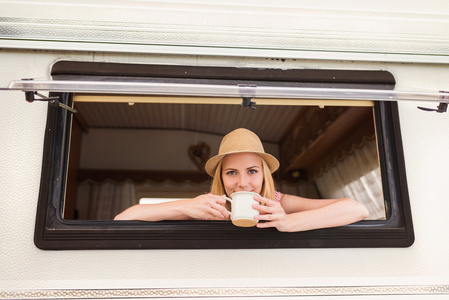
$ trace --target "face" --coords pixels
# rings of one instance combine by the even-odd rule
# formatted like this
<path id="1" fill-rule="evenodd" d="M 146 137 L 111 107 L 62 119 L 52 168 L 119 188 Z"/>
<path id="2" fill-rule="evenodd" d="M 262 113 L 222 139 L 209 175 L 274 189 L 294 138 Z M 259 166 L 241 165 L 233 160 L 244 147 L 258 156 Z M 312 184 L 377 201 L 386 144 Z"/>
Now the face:
<path id="1" fill-rule="evenodd" d="M 228 196 L 235 192 L 242 191 L 248 191 L 258 193 L 260 194 L 263 183 L 263 170 L 261 157 L 253 153 L 238 153 L 234 154 L 230 154 L 225 156 L 222 161 L 222 179 L 225 190 Z"/>

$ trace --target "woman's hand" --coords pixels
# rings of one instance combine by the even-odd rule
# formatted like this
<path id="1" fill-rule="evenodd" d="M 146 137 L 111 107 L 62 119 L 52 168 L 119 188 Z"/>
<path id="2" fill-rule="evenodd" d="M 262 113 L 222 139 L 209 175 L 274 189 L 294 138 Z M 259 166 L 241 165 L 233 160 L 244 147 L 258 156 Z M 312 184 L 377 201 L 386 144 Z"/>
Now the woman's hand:
<path id="1" fill-rule="evenodd" d="M 134 220 L 151 221 L 174 220 L 189 220 L 193 219 L 202 220 L 206 219 L 221 220 L 229 219 L 230 216 L 224 205 L 226 203 L 226 199 L 222 196 L 218 196 L 210 194 L 203 194 L 192 199 L 172 201 L 163 203 L 153 204 L 140 204 L 130 207 L 115 217 L 114 220 Z"/>
<path id="2" fill-rule="evenodd" d="M 185 211 L 186 215 L 194 219 L 213 220 L 226 220 L 230 218 L 230 214 L 225 207 L 226 200 L 223 196 L 219 196 L 208 193 L 206 194 L 200 195 L 190 200 L 186 200 Z"/>
<path id="3" fill-rule="evenodd" d="M 259 210 L 260 215 L 255 217 L 256 220 L 262 220 L 268 222 L 258 223 L 257 227 L 262 228 L 275 227 L 280 231 L 291 232 L 333 227 L 350 224 L 364 219 L 368 217 L 369 213 L 365 206 L 350 198 L 334 199 L 308 199 L 284 194 L 281 199 L 282 205 L 276 201 L 261 197 L 254 196 L 254 199 L 264 205 L 253 204 L 253 208 Z"/>
<path id="4" fill-rule="evenodd" d="M 255 196 L 254 199 L 264 205 L 253 204 L 253 208 L 259 210 L 260 214 L 255 216 L 256 220 L 268 221 L 266 222 L 256 224 L 258 228 L 265 228 L 274 227 L 281 231 L 289 231 L 290 225 L 289 218 L 282 207 L 281 204 L 273 200 L 263 197 Z"/>

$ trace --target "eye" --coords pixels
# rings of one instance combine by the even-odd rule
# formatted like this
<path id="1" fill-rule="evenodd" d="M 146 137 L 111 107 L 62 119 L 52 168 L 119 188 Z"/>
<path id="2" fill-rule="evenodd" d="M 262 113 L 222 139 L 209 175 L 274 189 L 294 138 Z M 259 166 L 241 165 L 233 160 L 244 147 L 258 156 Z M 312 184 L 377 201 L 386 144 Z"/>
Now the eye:
<path id="1" fill-rule="evenodd" d="M 258 170 L 252 169 L 251 169 L 247 172 L 250 174 L 254 174 L 258 173 Z"/>
<path id="2" fill-rule="evenodd" d="M 234 170 L 230 171 L 229 171 L 224 174 L 228 175 L 235 175 L 236 173 L 236 171 L 232 171 Z"/>

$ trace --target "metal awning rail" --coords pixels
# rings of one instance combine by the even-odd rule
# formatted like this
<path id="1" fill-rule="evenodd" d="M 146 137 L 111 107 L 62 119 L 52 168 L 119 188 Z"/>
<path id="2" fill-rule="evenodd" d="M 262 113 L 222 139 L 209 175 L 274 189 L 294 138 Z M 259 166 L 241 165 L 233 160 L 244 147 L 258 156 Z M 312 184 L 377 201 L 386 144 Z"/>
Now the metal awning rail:
<path id="1" fill-rule="evenodd" d="M 358 89 L 324 88 L 281 87 L 275 86 L 232 85 L 195 84 L 181 83 L 137 82 L 99 81 L 74 81 L 42 80 L 16 80 L 9 83 L 8 90 L 14 90 L 38 92 L 38 91 L 107 94 L 153 95 L 168 96 L 224 97 L 270 98 L 309 99 L 336 100 L 360 100 L 383 101 L 411 101 L 449 103 L 449 93 L 444 91 L 432 92 L 386 90 Z"/>

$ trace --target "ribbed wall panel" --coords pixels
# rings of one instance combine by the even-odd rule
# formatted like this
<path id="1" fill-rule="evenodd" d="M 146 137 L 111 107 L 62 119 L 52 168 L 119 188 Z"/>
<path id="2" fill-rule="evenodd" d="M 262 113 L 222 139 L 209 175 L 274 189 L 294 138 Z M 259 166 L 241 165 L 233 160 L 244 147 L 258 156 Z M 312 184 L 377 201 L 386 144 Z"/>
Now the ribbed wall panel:
<path id="1" fill-rule="evenodd" d="M 148 104 L 138 103 L 131 105 L 124 103 L 85 103 L 77 102 L 76 107 L 88 126 L 94 128 L 131 128 L 154 129 L 171 129 L 192 131 L 223 135 L 236 128 L 243 127 L 254 131 L 265 141 L 278 143 L 282 137 L 297 117 L 301 107 L 297 106 L 256 106 L 256 109 L 245 109 L 239 105 L 180 104 L 170 104 L 152 103 Z"/>
<path id="2" fill-rule="evenodd" d="M 50 0 L 44 1 L 8 0 L 0 2 L 2 8 L 0 18 L 0 39 L 4 39 L 8 47 L 53 48 L 67 48 L 71 50 L 101 49 L 105 51 L 130 51 L 186 54 L 213 55 L 222 54 L 259 56 L 278 57 L 310 56 L 309 51 L 333 52 L 333 58 L 346 53 L 345 59 L 354 59 L 354 53 L 377 54 L 444 56 L 449 54 L 448 43 L 449 39 L 448 26 L 449 7 L 445 1 L 434 1 L 430 3 L 423 1 L 335 1 L 327 0 L 310 2 L 298 1 L 174 1 L 66 1 Z M 389 60 L 378 55 L 377 59 Z"/>

